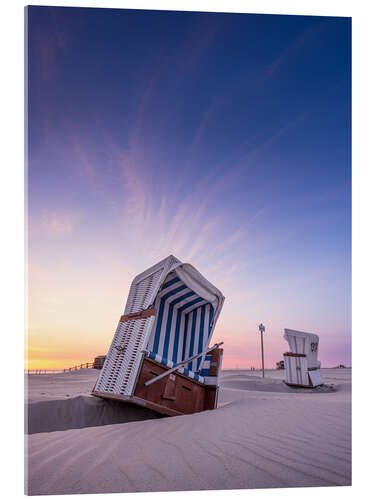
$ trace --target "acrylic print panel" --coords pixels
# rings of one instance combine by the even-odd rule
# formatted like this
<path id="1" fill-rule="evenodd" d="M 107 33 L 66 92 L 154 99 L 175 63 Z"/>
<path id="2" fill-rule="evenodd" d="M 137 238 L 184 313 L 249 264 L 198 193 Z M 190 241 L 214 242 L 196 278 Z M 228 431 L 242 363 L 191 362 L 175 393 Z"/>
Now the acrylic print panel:
<path id="1" fill-rule="evenodd" d="M 31 6 L 26 8 L 27 161 L 28 179 L 28 337 L 25 376 L 27 386 L 26 493 L 31 495 L 338 486 L 351 485 L 351 99 L 351 18 L 238 14 Z"/>

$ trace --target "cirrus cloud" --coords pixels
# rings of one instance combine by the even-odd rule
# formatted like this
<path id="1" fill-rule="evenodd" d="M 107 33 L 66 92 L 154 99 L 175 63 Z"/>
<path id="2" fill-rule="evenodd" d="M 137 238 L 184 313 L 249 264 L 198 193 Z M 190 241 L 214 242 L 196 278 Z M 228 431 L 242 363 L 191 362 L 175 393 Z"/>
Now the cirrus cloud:
<path id="1" fill-rule="evenodd" d="M 39 235 L 63 237 L 72 234 L 75 227 L 80 221 L 84 215 L 80 212 L 76 212 L 68 209 L 67 210 L 45 211 L 36 216 L 31 218 L 30 223 L 30 230 L 35 234 Z"/>

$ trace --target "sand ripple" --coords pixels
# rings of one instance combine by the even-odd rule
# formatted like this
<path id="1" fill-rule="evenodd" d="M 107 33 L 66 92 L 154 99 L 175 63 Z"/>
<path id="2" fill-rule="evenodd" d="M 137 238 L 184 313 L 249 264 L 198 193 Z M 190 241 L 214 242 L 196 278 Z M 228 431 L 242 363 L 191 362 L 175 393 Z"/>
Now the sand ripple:
<path id="1" fill-rule="evenodd" d="M 80 411 L 96 412 L 96 416 L 80 416 L 82 428 L 50 432 L 37 432 L 28 437 L 29 450 L 28 487 L 29 494 L 97 493 L 151 491 L 288 487 L 347 485 L 351 484 L 351 426 L 350 383 L 340 372 L 341 389 L 331 393 L 305 393 L 275 391 L 282 382 L 253 380 L 254 390 L 243 384 L 253 383 L 239 374 L 235 385 L 236 376 L 224 377 L 221 398 L 223 406 L 216 410 L 186 416 L 119 423 L 110 423 L 108 414 L 86 401 L 69 402 L 76 413 Z M 83 426 L 84 422 L 92 422 L 99 422 L 96 426 Z M 130 409 L 123 407 L 123 416 Z M 263 382 L 265 391 L 258 390 Z M 52 405 L 47 410 L 54 412 Z"/>

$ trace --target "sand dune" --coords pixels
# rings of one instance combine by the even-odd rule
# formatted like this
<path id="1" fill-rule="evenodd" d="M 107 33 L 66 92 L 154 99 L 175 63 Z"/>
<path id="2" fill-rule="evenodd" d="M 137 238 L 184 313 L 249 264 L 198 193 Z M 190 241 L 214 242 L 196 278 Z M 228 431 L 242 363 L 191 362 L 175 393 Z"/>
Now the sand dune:
<path id="1" fill-rule="evenodd" d="M 289 388 L 282 383 L 283 372 L 267 371 L 265 380 L 261 379 L 258 372 L 242 371 L 227 371 L 223 373 L 218 409 L 192 415 L 156 419 L 126 406 L 121 410 L 88 395 L 97 374 L 90 370 L 85 373 L 29 376 L 30 418 L 32 435 L 28 436 L 29 469 L 27 490 L 29 494 L 47 494 L 254 488 L 344 485 L 351 484 L 351 369 L 323 370 L 323 376 L 327 386 L 323 392 Z M 37 432 L 42 429 L 51 431 L 59 428 L 68 430 L 49 432 Z M 136 417 L 144 421 L 134 421 Z M 71 428 L 75 425 L 83 428 Z"/>

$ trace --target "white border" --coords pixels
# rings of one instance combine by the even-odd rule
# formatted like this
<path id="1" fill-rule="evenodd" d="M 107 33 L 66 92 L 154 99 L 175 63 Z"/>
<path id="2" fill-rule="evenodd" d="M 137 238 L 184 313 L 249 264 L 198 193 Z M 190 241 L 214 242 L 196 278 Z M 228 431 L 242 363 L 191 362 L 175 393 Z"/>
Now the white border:
<path id="1" fill-rule="evenodd" d="M 225 498 L 229 495 L 234 498 L 296 498 L 302 496 L 307 499 L 317 497 L 347 499 L 355 496 L 368 498 L 372 489 L 374 439 L 373 434 L 372 392 L 373 388 L 372 372 L 374 345 L 373 334 L 374 286 L 374 184 L 374 103 L 374 22 L 372 2 L 326 1 L 279 1 L 168 0 L 126 1 L 107 0 L 103 1 L 33 1 L 32 5 L 80 6 L 236 12 L 298 14 L 307 15 L 353 16 L 353 93 L 355 99 L 353 105 L 353 163 L 354 167 L 353 186 L 354 218 L 353 321 L 354 411 L 355 423 L 353 488 L 323 488 L 263 490 L 242 490 L 215 492 L 190 492 L 143 494 L 126 494 L 125 499 L 157 498 Z M 1 119 L 2 156 L 1 173 L 1 226 L 2 232 L 1 261 L 1 297 L 3 306 L 2 337 L 2 375 L 11 383 L 3 385 L 2 404 L 2 428 L 4 432 L 1 456 L 6 459 L 2 469 L 6 473 L 2 485 L 3 498 L 20 498 L 23 494 L 22 474 L 23 462 L 23 402 L 22 385 L 23 362 L 22 319 L 23 295 L 23 189 L 23 7 L 26 2 L 14 0 L 2 4 L 0 33 L 2 38 Z M 84 498 L 113 498 L 106 495 L 89 495 Z M 19 356 L 13 357 L 15 351 Z"/>

